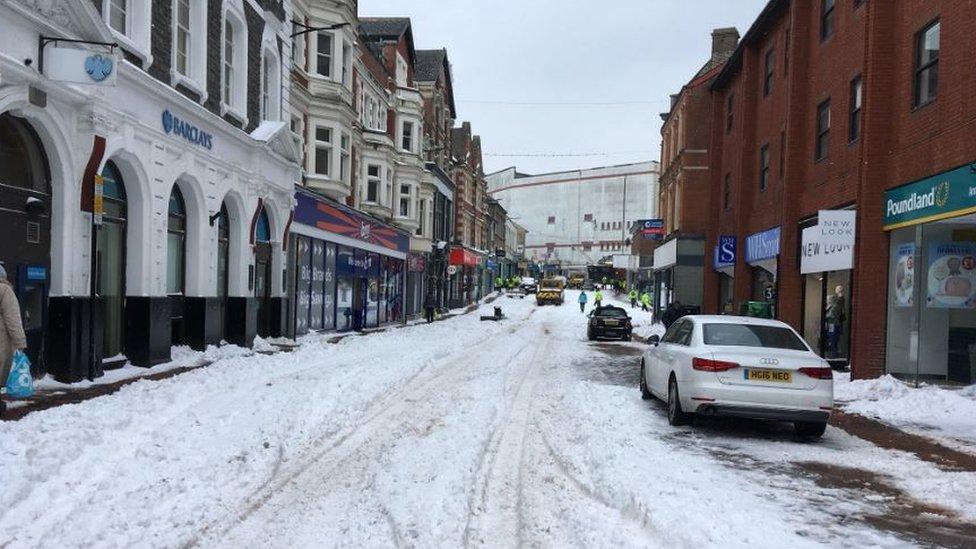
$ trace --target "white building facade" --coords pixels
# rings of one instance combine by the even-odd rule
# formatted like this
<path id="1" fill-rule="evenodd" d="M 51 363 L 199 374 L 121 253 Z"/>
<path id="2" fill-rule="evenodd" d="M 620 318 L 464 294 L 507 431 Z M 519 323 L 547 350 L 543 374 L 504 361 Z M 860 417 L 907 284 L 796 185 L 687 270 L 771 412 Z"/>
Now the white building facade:
<path id="1" fill-rule="evenodd" d="M 489 195 L 499 201 L 512 219 L 527 230 L 524 254 L 526 261 L 548 272 L 567 272 L 582 269 L 614 254 L 629 253 L 630 227 L 636 220 L 657 218 L 657 205 L 659 166 L 655 161 L 639 163 L 536 175 L 522 174 L 512 167 L 486 176 Z"/>
<path id="2" fill-rule="evenodd" d="M 13 203 L 0 209 L 0 229 L 25 237 L 21 245 L 6 247 L 0 256 L 15 282 L 31 337 L 31 357 L 37 368 L 68 382 L 99 375 L 102 369 L 127 362 L 147 367 L 170 360 L 171 344 L 187 344 L 199 349 L 223 339 L 250 346 L 256 334 L 274 336 L 282 333 L 284 251 L 300 154 L 281 114 L 291 67 L 278 44 L 287 43 L 290 9 L 286 1 L 266 10 L 253 0 L 174 1 L 169 12 L 147 0 L 3 0 L 0 9 L 0 149 L 25 152 L 11 155 L 0 181 Z M 104 208 L 92 262 L 92 196 L 101 194 Z M 104 44 L 50 42 L 45 45 L 43 68 L 38 47 L 40 36 Z"/>

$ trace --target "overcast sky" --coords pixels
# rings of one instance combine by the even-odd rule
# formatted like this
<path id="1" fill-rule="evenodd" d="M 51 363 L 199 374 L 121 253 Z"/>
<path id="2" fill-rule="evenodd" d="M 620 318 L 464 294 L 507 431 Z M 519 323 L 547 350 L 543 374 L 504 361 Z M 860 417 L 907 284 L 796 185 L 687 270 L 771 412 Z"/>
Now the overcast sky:
<path id="1" fill-rule="evenodd" d="M 661 112 L 667 111 L 669 94 L 677 92 L 710 56 L 711 29 L 735 25 L 743 35 L 766 2 L 761 0 L 360 0 L 360 16 L 409 16 L 412 20 L 415 44 L 419 50 L 446 47 L 452 63 L 459 120 L 468 120 L 482 140 L 486 173 L 514 165 L 524 172 L 537 173 L 659 159 Z M 502 157 L 507 154 L 586 154 L 615 153 L 604 156 L 550 157 Z M 620 105 L 571 105 L 575 103 L 642 102 Z"/>

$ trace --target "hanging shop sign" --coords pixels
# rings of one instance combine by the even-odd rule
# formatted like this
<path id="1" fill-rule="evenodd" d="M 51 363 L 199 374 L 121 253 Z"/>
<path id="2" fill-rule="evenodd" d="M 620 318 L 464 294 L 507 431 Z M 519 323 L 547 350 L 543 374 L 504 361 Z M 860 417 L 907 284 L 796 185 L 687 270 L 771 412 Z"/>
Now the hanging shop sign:
<path id="1" fill-rule="evenodd" d="M 117 74 L 118 58 L 116 53 L 105 51 L 97 52 L 76 47 L 53 45 L 49 45 L 44 48 L 44 73 L 48 79 L 79 84 L 115 86 L 117 81 Z"/>
<path id="2" fill-rule="evenodd" d="M 745 260 L 749 264 L 776 258 L 780 252 L 780 238 L 781 228 L 778 226 L 771 229 L 747 236 L 745 241 L 746 245 Z"/>
<path id="3" fill-rule="evenodd" d="M 646 219 L 637 221 L 637 231 L 644 239 L 660 241 L 664 238 L 665 230 L 665 224 L 663 219 Z"/>
<path id="4" fill-rule="evenodd" d="M 393 228 L 365 216 L 349 208 L 317 198 L 303 192 L 295 193 L 296 202 L 294 220 L 299 223 L 398 252 L 409 253 L 409 236 Z"/>
<path id="5" fill-rule="evenodd" d="M 734 235 L 720 235 L 719 239 L 719 243 L 715 246 L 713 254 L 713 269 L 718 270 L 734 267 L 736 262 L 737 242 L 737 237 Z"/>
<path id="6" fill-rule="evenodd" d="M 963 215 L 976 212 L 976 162 L 890 190 L 885 193 L 883 228 L 887 230 Z"/>
<path id="7" fill-rule="evenodd" d="M 800 270 L 803 274 L 853 269 L 853 256 L 855 239 L 856 211 L 852 210 L 820 210 L 818 217 L 818 225 L 803 229 L 802 234 L 801 263 Z"/>
<path id="8" fill-rule="evenodd" d="M 926 305 L 931 308 L 958 309 L 976 309 L 976 242 L 946 242 L 932 244 L 929 250 L 929 260 Z"/>
<path id="9" fill-rule="evenodd" d="M 476 267 L 479 263 L 479 256 L 475 253 L 466 249 L 458 247 L 450 249 L 449 260 L 450 265 L 461 265 L 471 267 Z"/>
<path id="10" fill-rule="evenodd" d="M 900 245 L 897 249 L 897 261 L 895 269 L 895 278 L 893 288 L 895 300 L 895 305 L 899 307 L 912 307 L 914 304 L 914 280 L 915 246 L 914 242 Z"/>
<path id="11" fill-rule="evenodd" d="M 422 254 L 410 253 L 407 258 L 407 268 L 409 272 L 425 272 L 425 258 Z"/>
<path id="12" fill-rule="evenodd" d="M 213 135 L 200 129 L 191 123 L 185 120 L 180 118 L 167 109 L 162 112 L 162 125 L 165 133 L 179 136 L 192 144 L 197 145 L 207 150 L 212 150 L 213 146 Z"/>

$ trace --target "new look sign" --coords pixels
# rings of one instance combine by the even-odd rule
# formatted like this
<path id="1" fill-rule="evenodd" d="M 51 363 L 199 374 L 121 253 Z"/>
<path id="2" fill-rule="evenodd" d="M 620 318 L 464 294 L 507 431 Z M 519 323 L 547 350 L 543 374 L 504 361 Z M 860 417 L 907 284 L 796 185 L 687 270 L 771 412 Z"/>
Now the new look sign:
<path id="1" fill-rule="evenodd" d="M 856 229 L 856 210 L 821 210 L 818 215 L 818 225 L 806 228 L 802 232 L 801 264 L 800 269 L 802 274 L 825 272 L 852 269 Z"/>

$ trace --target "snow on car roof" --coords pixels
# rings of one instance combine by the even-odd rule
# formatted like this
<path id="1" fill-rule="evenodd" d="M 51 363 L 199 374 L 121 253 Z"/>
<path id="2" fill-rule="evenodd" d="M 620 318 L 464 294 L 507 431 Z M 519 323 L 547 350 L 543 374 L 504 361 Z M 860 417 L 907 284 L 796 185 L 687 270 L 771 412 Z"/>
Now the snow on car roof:
<path id="1" fill-rule="evenodd" d="M 788 327 L 788 324 L 778 320 L 743 316 L 723 315 L 687 315 L 683 318 L 688 318 L 700 324 L 707 323 L 760 325 L 780 327 Z"/>

